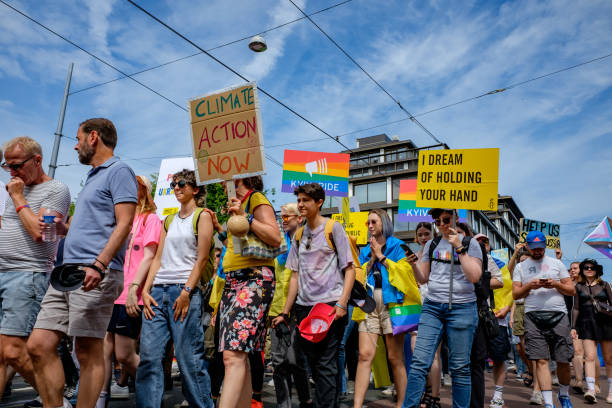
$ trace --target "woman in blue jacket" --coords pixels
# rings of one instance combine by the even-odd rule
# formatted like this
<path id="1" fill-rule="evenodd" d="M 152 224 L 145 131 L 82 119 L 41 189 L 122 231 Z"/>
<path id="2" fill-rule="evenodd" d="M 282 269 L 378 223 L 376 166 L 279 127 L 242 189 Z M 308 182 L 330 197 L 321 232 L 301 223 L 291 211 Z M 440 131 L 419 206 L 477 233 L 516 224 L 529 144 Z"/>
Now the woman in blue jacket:
<path id="1" fill-rule="evenodd" d="M 412 275 L 412 269 L 405 256 L 405 252 L 401 247 L 402 241 L 392 236 L 393 226 L 385 210 L 375 209 L 369 212 L 367 224 L 370 238 L 369 244 L 361 250 L 359 259 L 366 274 L 368 290 L 376 302 L 376 309 L 365 318 L 359 325 L 359 358 L 355 383 L 354 406 L 361 408 L 369 383 L 371 367 L 376 351 L 376 344 L 380 335 L 385 335 L 388 359 L 391 366 L 397 392 L 397 407 L 401 407 L 404 397 L 407 379 L 404 362 L 404 333 L 394 335 L 389 312 L 390 303 L 402 304 L 404 300 L 404 294 L 393 285 L 395 276 L 402 276 Z"/>

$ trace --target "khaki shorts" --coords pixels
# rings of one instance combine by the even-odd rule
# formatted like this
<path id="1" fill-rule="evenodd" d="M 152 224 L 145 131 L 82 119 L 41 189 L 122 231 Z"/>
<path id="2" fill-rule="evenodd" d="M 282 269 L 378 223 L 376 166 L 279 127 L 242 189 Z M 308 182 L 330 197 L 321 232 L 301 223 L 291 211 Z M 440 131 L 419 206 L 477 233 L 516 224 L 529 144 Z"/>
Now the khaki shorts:
<path id="1" fill-rule="evenodd" d="M 392 334 L 393 332 L 389 311 L 383 302 L 382 289 L 375 289 L 374 292 L 373 297 L 376 303 L 376 309 L 365 317 L 367 318 L 359 323 L 359 332 L 364 332 L 382 335 L 385 334 Z"/>
<path id="2" fill-rule="evenodd" d="M 107 271 L 104 278 L 100 283 L 98 287 L 88 292 L 84 292 L 82 288 L 69 292 L 60 292 L 50 285 L 42 301 L 40 311 L 34 329 L 44 329 L 62 332 L 70 336 L 100 338 L 104 338 L 106 333 L 113 310 L 114 302 L 119 296 L 123 290 L 123 271 L 111 269 Z"/>
<path id="3" fill-rule="evenodd" d="M 513 318 L 513 324 L 512 331 L 514 336 L 522 336 L 525 334 L 524 323 L 525 306 L 524 303 L 522 304 L 515 303 L 515 308 Z"/>

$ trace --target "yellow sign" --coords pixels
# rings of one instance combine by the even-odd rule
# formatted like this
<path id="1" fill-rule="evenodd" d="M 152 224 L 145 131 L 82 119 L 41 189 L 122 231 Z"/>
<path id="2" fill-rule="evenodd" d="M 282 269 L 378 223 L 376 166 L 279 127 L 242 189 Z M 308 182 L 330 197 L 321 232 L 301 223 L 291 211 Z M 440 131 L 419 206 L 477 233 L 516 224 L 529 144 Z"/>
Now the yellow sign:
<path id="1" fill-rule="evenodd" d="M 368 216 L 368 212 L 350 212 L 349 221 L 345 225 L 345 229 L 348 235 L 356 238 L 356 245 L 366 245 L 367 243 L 368 230 L 366 224 Z M 332 214 L 331 218 L 336 221 L 343 223 L 343 218 L 342 214 Z"/>
<path id="2" fill-rule="evenodd" d="M 263 142 L 262 126 L 257 96 L 257 88 L 254 82 L 194 99 L 189 101 L 193 150 L 198 184 L 207 184 L 231 179 L 237 177 L 247 177 L 264 173 Z"/>
<path id="3" fill-rule="evenodd" d="M 462 209 L 493 211 L 497 210 L 499 164 L 499 148 L 488 148 L 486 149 L 435 150 L 419 150 L 419 157 L 416 207 Z"/>
<path id="4" fill-rule="evenodd" d="M 520 218 L 520 237 L 519 242 L 525 242 L 527 234 L 532 231 L 541 231 L 546 237 L 547 248 L 552 249 L 560 248 L 560 225 L 524 218 Z"/>

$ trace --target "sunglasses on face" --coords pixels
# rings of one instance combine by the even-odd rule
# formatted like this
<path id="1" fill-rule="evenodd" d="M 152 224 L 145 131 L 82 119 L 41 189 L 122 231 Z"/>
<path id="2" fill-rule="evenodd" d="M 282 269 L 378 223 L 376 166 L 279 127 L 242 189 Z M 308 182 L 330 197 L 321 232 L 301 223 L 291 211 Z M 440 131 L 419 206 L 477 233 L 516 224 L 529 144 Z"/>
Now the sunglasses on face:
<path id="1" fill-rule="evenodd" d="M 437 219 L 434 221 L 436 226 L 439 226 L 443 224 L 450 224 L 451 222 L 451 218 L 453 217 L 443 217 L 445 218 L 441 218 Z"/>
<path id="2" fill-rule="evenodd" d="M 174 189 L 177 186 L 181 188 L 183 188 L 188 184 L 189 184 L 186 180 L 182 179 L 177 182 L 176 181 L 172 181 L 170 184 L 170 187 Z"/>
<path id="3" fill-rule="evenodd" d="M 281 219 L 285 222 L 289 221 L 291 218 L 292 217 L 296 217 L 297 215 L 292 214 L 290 215 L 281 215 Z"/>
<path id="4" fill-rule="evenodd" d="M 585 270 L 589 270 L 596 271 L 596 268 L 594 266 L 588 265 L 586 265 L 582 268 Z"/>
<path id="5" fill-rule="evenodd" d="M 310 250 L 312 241 L 312 235 L 308 235 L 307 240 L 305 246 L 306 250 Z"/>
<path id="6" fill-rule="evenodd" d="M 20 163 L 10 164 L 9 164 L 5 162 L 0 165 L 5 171 L 10 172 L 11 170 L 16 171 L 23 167 L 25 163 L 33 158 L 35 156 L 31 156 Z"/>

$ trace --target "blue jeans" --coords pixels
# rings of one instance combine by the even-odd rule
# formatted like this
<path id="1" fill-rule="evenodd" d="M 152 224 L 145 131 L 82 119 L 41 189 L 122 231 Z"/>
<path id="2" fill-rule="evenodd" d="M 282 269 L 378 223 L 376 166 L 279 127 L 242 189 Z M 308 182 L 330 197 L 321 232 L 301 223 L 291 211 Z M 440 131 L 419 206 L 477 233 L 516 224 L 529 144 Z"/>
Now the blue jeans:
<path id="1" fill-rule="evenodd" d="M 338 368 L 340 375 L 340 394 L 344 394 L 347 393 L 347 379 L 345 367 L 346 362 L 346 358 L 345 347 L 349 337 L 355 327 L 358 323 L 351 319 L 353 310 L 353 306 L 349 305 L 348 307 L 349 309 L 347 314 L 349 320 L 347 325 L 345 328 L 344 334 L 339 348 L 338 355 Z"/>
<path id="2" fill-rule="evenodd" d="M 459 304 L 455 303 L 450 311 L 448 303 L 438 303 L 427 300 L 424 304 L 421 312 L 415 349 L 407 382 L 407 387 L 403 407 L 413 408 L 418 406 L 425 387 L 426 379 L 428 374 L 443 334 L 447 334 L 449 350 L 449 368 L 452 379 L 452 386 L 453 408 L 467 408 L 470 403 L 471 384 L 470 375 L 470 354 L 474 334 L 478 321 L 476 302 Z"/>
<path id="3" fill-rule="evenodd" d="M 157 408 L 161 405 L 164 389 L 164 376 L 162 361 L 167 343 L 172 339 L 174 343 L 174 351 L 182 377 L 182 387 L 184 396 L 190 406 L 195 407 L 212 408 L 214 406 L 211 396 L 210 380 L 204 357 L 204 330 L 202 324 L 202 305 L 201 292 L 198 288 L 193 289 L 188 313 L 183 322 L 179 319 L 175 321 L 173 316 L 174 312 L 172 308 L 175 301 L 181 293 L 183 285 L 154 285 L 151 291 L 151 295 L 159 306 L 152 306 L 155 316 L 150 320 L 143 318 L 140 346 L 140 363 L 138 367 L 136 378 L 136 406 Z"/>

